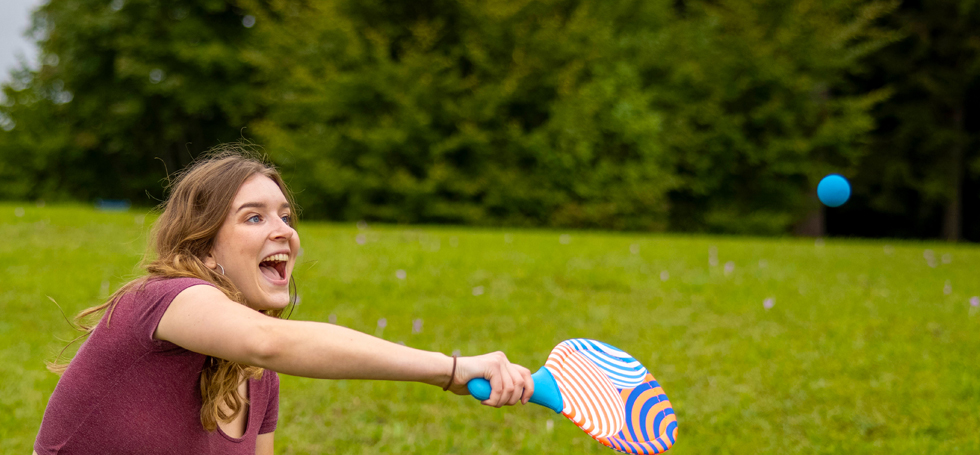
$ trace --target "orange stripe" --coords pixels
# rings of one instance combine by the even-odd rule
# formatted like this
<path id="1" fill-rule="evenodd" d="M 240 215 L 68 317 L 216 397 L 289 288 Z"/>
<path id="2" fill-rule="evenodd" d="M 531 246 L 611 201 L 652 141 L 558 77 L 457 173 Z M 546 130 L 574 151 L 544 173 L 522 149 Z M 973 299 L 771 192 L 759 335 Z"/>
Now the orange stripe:
<path id="1" fill-rule="evenodd" d="M 653 390 L 648 390 L 641 393 L 636 399 L 633 404 L 630 419 L 631 425 L 635 433 L 641 433 L 640 432 L 640 420 L 643 404 L 651 398 L 659 396 L 659 394 L 655 394 Z M 643 439 L 639 434 L 637 436 L 637 440 Z"/>
<path id="2" fill-rule="evenodd" d="M 609 435 L 616 434 L 625 422 L 623 417 L 619 417 L 623 414 L 622 408 L 617 409 L 622 401 L 617 395 L 610 393 L 610 389 L 614 389 L 613 385 L 591 361 L 581 356 L 581 354 L 575 353 L 569 357 L 569 363 L 577 367 L 580 377 L 590 385 L 588 391 L 592 399 L 591 403 L 596 409 L 597 423 L 600 429 L 600 434 Z"/>
<path id="3" fill-rule="evenodd" d="M 666 436 L 666 432 L 667 426 L 668 425 L 672 422 L 676 422 L 676 418 L 675 415 L 671 414 L 664 417 L 661 422 L 661 430 L 660 434 L 664 436 Z M 676 436 L 674 439 L 676 440 Z"/>
<path id="4" fill-rule="evenodd" d="M 569 385 L 569 390 L 572 404 L 576 409 L 583 414 L 584 423 L 577 422 L 583 430 L 592 434 L 593 424 L 596 420 L 598 416 L 594 407 L 590 405 L 590 397 L 582 390 L 586 387 L 582 382 L 581 378 L 573 374 L 569 374 L 564 378 Z"/>
<path id="5" fill-rule="evenodd" d="M 655 418 L 660 412 L 671 407 L 669 401 L 662 401 L 651 407 L 649 414 L 650 416 L 647 420 L 649 425 L 647 429 L 648 433 L 650 433 L 651 438 L 655 438 L 665 434 L 666 427 L 664 426 L 669 416 L 666 416 L 661 422 L 661 428 L 653 428 L 656 419 Z"/>
<path id="6" fill-rule="evenodd" d="M 589 377 L 593 382 L 593 390 L 600 401 L 600 408 L 603 412 L 603 419 L 602 421 L 604 429 L 602 434 L 608 436 L 619 432 L 625 424 L 625 411 L 623 402 L 609 378 L 594 364 L 589 360 L 577 352 L 573 358 L 583 365 Z"/>

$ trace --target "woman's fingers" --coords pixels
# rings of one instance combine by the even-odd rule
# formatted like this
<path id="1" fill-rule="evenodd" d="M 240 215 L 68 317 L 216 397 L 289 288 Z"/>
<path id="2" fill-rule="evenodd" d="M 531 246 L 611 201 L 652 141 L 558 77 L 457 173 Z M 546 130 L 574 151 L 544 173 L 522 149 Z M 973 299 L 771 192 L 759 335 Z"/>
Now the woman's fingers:
<path id="1" fill-rule="evenodd" d="M 509 362 L 504 354 L 500 351 L 490 354 L 492 358 L 488 366 L 487 374 L 491 383 L 492 392 L 490 397 L 482 403 L 491 406 L 500 407 L 508 403 L 514 392 L 515 387 L 513 379 L 508 370 Z"/>
<path id="2" fill-rule="evenodd" d="M 513 405 L 519 402 L 526 404 L 533 393 L 533 382 L 530 371 L 523 366 L 509 362 L 505 354 L 500 351 L 479 356 L 458 358 L 459 363 L 455 382 L 451 390 L 458 394 L 467 394 L 466 384 L 471 380 L 477 378 L 484 378 L 490 382 L 491 393 L 488 399 L 481 401 L 485 405 L 499 407 L 507 405 Z"/>
<path id="3" fill-rule="evenodd" d="M 522 404 L 527 404 L 534 392 L 534 382 L 530 370 L 524 367 L 519 365 L 515 365 L 519 371 L 519 373 L 523 380 L 523 392 L 520 398 Z"/>

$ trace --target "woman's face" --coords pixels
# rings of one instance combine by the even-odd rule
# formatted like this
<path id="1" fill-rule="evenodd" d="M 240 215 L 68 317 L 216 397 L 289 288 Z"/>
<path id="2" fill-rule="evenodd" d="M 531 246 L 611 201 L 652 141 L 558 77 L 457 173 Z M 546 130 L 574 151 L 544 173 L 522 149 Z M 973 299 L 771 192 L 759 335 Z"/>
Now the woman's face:
<path id="1" fill-rule="evenodd" d="M 261 174 L 255 174 L 243 183 L 232 202 L 231 209 L 217 235 L 211 255 L 205 261 L 206 265 L 220 272 L 219 263 L 224 269 L 224 273 L 243 294 L 248 305 L 257 310 L 283 309 L 289 304 L 289 293 L 288 284 L 300 246 L 299 234 L 290 226 L 291 209 L 283 193 L 273 180 Z"/>

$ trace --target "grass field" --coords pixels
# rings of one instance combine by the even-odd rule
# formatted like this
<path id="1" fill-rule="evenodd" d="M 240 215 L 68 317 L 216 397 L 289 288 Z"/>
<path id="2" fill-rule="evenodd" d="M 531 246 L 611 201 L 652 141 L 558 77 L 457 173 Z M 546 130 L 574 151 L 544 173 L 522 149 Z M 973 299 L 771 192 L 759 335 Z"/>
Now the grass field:
<path id="1" fill-rule="evenodd" d="M 918 242 L 743 238 L 695 236 L 304 223 L 299 227 L 304 249 L 296 273 L 301 301 L 292 318 L 329 321 L 423 349 L 471 354 L 503 349 L 511 360 L 537 370 L 554 344 L 572 336 L 600 339 L 628 351 L 649 367 L 669 395 L 677 414 L 680 435 L 672 453 L 980 453 L 980 298 L 980 252 L 976 246 Z M 140 212 L 104 213 L 85 207 L 0 203 L 0 395 L 0 454 L 29 453 L 47 400 L 58 379 L 43 368 L 74 334 L 49 296 L 70 315 L 99 302 L 136 274 L 152 217 Z M 423 384 L 314 380 L 283 376 L 277 453 L 612 454 L 559 415 L 538 406 L 494 409 Z"/>

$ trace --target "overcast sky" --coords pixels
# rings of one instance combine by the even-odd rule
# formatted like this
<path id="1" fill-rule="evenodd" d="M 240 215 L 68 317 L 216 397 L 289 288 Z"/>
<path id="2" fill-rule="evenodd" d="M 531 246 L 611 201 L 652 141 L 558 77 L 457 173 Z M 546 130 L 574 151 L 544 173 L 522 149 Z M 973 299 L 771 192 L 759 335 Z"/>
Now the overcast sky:
<path id="1" fill-rule="evenodd" d="M 0 0 L 0 81 L 9 81 L 9 71 L 16 66 L 18 56 L 26 57 L 33 67 L 36 57 L 36 50 L 33 44 L 28 42 L 23 35 L 30 23 L 30 12 L 37 7 L 44 3 L 44 0 Z"/>

